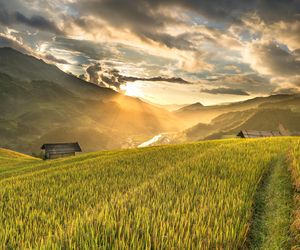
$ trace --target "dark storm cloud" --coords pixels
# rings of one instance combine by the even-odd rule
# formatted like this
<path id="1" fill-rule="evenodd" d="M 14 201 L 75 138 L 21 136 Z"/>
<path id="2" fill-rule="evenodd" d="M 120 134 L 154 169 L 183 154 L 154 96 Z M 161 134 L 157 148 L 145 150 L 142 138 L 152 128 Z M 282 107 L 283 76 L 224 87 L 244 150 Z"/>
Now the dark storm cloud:
<path id="1" fill-rule="evenodd" d="M 24 24 L 30 27 L 45 31 L 52 32 L 52 33 L 62 35 L 63 33 L 57 26 L 54 22 L 48 20 L 42 16 L 38 15 L 33 15 L 33 16 L 29 18 L 25 16 L 19 12 L 15 12 L 14 15 L 15 21 L 18 23 Z"/>
<path id="2" fill-rule="evenodd" d="M 10 15 L 9 15 L 7 11 L 1 3 L 0 4 L 0 24 L 5 25 L 9 25 L 11 23 L 12 19 Z"/>
<path id="3" fill-rule="evenodd" d="M 175 2 L 180 5 L 188 7 L 189 9 L 197 11 L 200 14 L 209 18 L 223 20 L 235 21 L 239 22 L 244 15 L 249 13 L 250 14 L 256 13 L 260 18 L 266 22 L 272 22 L 280 20 L 294 20 L 300 12 L 300 0 L 289 0 L 285 1 L 279 0 L 251 0 L 253 1 L 245 0 L 206 0 L 202 1 L 196 0 L 176 0 L 174 1 L 168 1 L 171 2 Z M 166 0 L 161 1 L 159 0 L 155 0 L 152 2 L 169 2 Z"/>
<path id="4" fill-rule="evenodd" d="M 166 24 L 172 22 L 176 23 L 180 21 L 163 14 L 164 13 L 157 11 L 163 7 L 171 7 L 178 6 L 190 10 L 195 11 L 205 16 L 220 19 L 227 19 L 232 16 L 231 14 L 233 6 L 244 9 L 244 5 L 241 4 L 240 1 L 199 1 L 187 0 L 183 1 L 179 0 L 141 0 L 137 2 L 129 0 L 105 0 L 101 1 L 93 0 L 89 0 L 84 2 L 79 1 L 74 5 L 80 11 L 98 16 L 107 20 L 114 25 L 128 26 L 135 29 L 139 29 L 139 27 L 146 27 L 150 29 L 162 27 Z"/>
<path id="5" fill-rule="evenodd" d="M 128 82 L 145 81 L 152 82 L 166 82 L 182 84 L 193 84 L 181 78 L 173 77 L 162 77 L 162 76 L 147 78 L 137 77 L 127 76 L 121 75 L 119 71 L 116 69 L 111 69 L 113 70 L 108 70 L 101 76 L 102 80 L 103 81 L 109 85 L 110 85 L 114 86 L 118 88 L 123 84 L 127 83 Z"/>
<path id="6" fill-rule="evenodd" d="M 255 61 L 253 68 L 261 72 L 273 75 L 284 76 L 288 76 L 299 75 L 300 69 L 300 62 L 295 54 L 291 53 L 277 44 L 273 42 L 268 42 L 266 43 L 258 43 L 253 45 L 251 50 L 252 54 L 251 54 Z"/>
<path id="7" fill-rule="evenodd" d="M 112 25 L 120 27 L 130 27 L 135 29 L 139 27 L 144 27 L 148 29 L 152 29 L 154 27 L 163 27 L 165 22 L 173 19 L 168 18 L 163 15 L 159 18 L 157 18 L 157 13 L 153 10 L 153 6 L 151 6 L 151 3 L 142 0 L 137 2 L 128 0 L 104 0 L 102 1 L 90 0 L 87 1 L 79 1 L 74 5 L 76 9 L 82 13 L 97 16 L 109 21 Z"/>
<path id="8" fill-rule="evenodd" d="M 114 54 L 111 49 L 111 46 L 104 43 L 99 43 L 91 41 L 85 40 L 78 40 L 70 38 L 62 37 L 56 37 L 53 43 L 54 47 L 70 50 L 70 51 L 83 53 L 83 54 L 91 59 L 97 60 L 110 59 L 114 58 Z"/>
<path id="9" fill-rule="evenodd" d="M 279 0 L 255 0 L 251 1 L 245 0 L 205 0 L 201 1 L 197 0 L 141 0 L 137 2 L 130 0 L 104 0 L 100 1 L 96 0 L 79 1 L 74 5 L 78 10 L 84 13 L 94 14 L 96 16 L 100 16 L 115 25 L 119 25 L 130 26 L 135 28 L 140 27 L 144 27 L 157 28 L 162 27 L 169 22 L 179 22 L 157 11 L 163 7 L 167 8 L 177 6 L 197 13 L 207 18 L 216 20 L 240 23 L 243 16 L 248 13 L 252 14 L 255 13 L 259 15 L 261 19 L 267 22 L 272 22 L 280 20 L 293 20 L 297 18 L 299 19 L 300 7 L 300 0 L 289 0 L 285 1 Z"/>
<path id="10" fill-rule="evenodd" d="M 226 88 L 220 87 L 222 88 L 207 89 L 203 89 L 200 91 L 204 93 L 215 94 L 219 94 L 234 95 L 249 96 L 249 92 L 248 94 L 247 92 L 240 89 L 234 89 Z"/>
<path id="11" fill-rule="evenodd" d="M 138 1 L 126 0 L 89 0 L 85 1 L 78 1 L 72 4 L 72 8 L 78 12 L 80 26 L 88 31 L 89 28 L 83 20 L 82 16 L 91 16 L 104 20 L 113 26 L 119 29 L 128 29 L 143 39 L 157 42 L 170 48 L 175 48 L 181 50 L 196 50 L 198 49 L 191 41 L 195 34 L 185 34 L 176 36 L 168 34 L 163 29 L 170 25 L 183 23 L 187 24 L 188 20 L 181 20 L 178 15 L 170 15 L 167 10 L 173 7 L 179 7 L 184 13 L 184 10 L 196 14 L 200 15 L 210 20 L 214 20 L 220 22 L 225 26 L 233 23 L 242 25 L 245 16 L 256 14 L 264 21 L 268 23 L 285 20 L 299 20 L 300 6 L 300 0 L 294 0 L 283 1 L 277 0 L 267 0 L 263 1 L 259 0 L 250 1 L 246 0 L 205 0 L 201 1 L 197 0 L 142 0 Z"/>
<path id="12" fill-rule="evenodd" d="M 108 86 L 117 88 L 119 90 L 121 85 L 125 84 L 128 82 L 144 81 L 155 82 L 166 82 L 182 84 L 193 84 L 181 78 L 171 77 L 164 77 L 160 76 L 156 77 L 148 78 L 137 77 L 127 76 L 122 75 L 118 69 L 116 69 L 104 68 L 100 63 L 96 63 L 91 65 L 86 69 L 86 72 L 89 77 L 89 81 L 94 83 Z M 84 76 L 85 75 L 80 76 L 83 78 Z"/>
<path id="13" fill-rule="evenodd" d="M 165 33 L 155 32 L 148 32 L 142 31 L 144 32 L 139 33 L 146 38 L 147 38 L 153 41 L 158 42 L 164 45 L 169 48 L 175 48 L 181 50 L 194 50 L 194 46 L 193 43 L 188 40 L 188 39 L 193 37 L 195 35 L 190 33 L 185 33 L 177 36 L 173 36 Z"/>
<path id="14" fill-rule="evenodd" d="M 281 20 L 285 21 L 289 21 L 300 20 L 300 1 L 298 0 L 267 0 L 261 1 L 263 0 L 257 0 L 255 6 L 254 6 L 257 10 L 258 15 L 265 21 L 269 23 Z"/>
<path id="15" fill-rule="evenodd" d="M 172 36 L 161 31 L 166 25 L 183 23 L 180 20 L 169 16 L 160 11 L 156 8 L 156 4 L 145 1 L 134 2 L 136 1 L 113 0 L 95 1 L 91 0 L 84 2 L 79 2 L 75 5 L 80 14 L 89 15 L 91 14 L 107 21 L 111 25 L 117 28 L 129 28 L 132 32 L 136 34 L 141 38 L 146 40 L 148 39 L 162 44 L 170 48 L 175 48 L 179 49 L 190 50 L 192 46 L 192 43 L 188 41 L 188 34 Z M 84 23 L 80 17 L 80 26 L 88 28 L 85 21 Z"/>
<path id="16" fill-rule="evenodd" d="M 40 15 L 35 14 L 30 17 L 27 17 L 20 12 L 18 11 L 8 11 L 4 5 L 0 3 L 0 24 L 7 26 L 10 26 L 14 24 L 22 24 L 27 26 L 33 28 L 40 30 L 45 31 L 59 35 L 63 35 L 65 33 L 59 29 L 55 22 L 51 21 L 44 17 Z"/>
<path id="17" fill-rule="evenodd" d="M 191 82 L 187 81 L 182 78 L 174 77 L 163 77 L 161 76 L 149 78 L 143 78 L 135 77 L 125 76 L 121 76 L 122 79 L 127 82 L 143 81 L 158 82 L 168 82 L 172 83 L 187 84 L 192 84 Z"/>
<path id="18" fill-rule="evenodd" d="M 46 59 L 53 62 L 61 64 L 70 64 L 68 61 L 60 58 L 58 58 L 50 54 L 47 54 L 43 57 Z"/>
<path id="19" fill-rule="evenodd" d="M 62 37 L 56 37 L 52 42 L 52 46 L 56 48 L 66 50 L 70 53 L 80 53 L 87 61 L 83 62 L 90 65 L 91 61 L 107 60 L 106 65 L 112 67 L 116 66 L 114 64 L 108 65 L 109 63 L 114 61 L 124 63 L 124 62 L 128 63 L 138 64 L 142 62 L 147 64 L 147 68 L 155 67 L 156 70 L 160 69 L 170 61 L 162 57 L 149 54 L 145 51 L 140 51 L 133 47 L 122 44 L 114 44 L 112 45 L 106 42 L 101 42 L 85 40 L 78 40 L 70 38 Z M 155 66 L 153 63 L 155 60 Z"/>
<path id="20" fill-rule="evenodd" d="M 106 71 L 102 72 L 101 77 L 102 82 L 103 82 L 107 85 L 111 87 L 113 86 L 119 90 L 121 85 L 126 83 L 125 79 L 123 79 L 123 75 L 122 77 L 117 69 L 111 69 L 113 70 L 108 69 L 110 70 L 104 70 Z"/>

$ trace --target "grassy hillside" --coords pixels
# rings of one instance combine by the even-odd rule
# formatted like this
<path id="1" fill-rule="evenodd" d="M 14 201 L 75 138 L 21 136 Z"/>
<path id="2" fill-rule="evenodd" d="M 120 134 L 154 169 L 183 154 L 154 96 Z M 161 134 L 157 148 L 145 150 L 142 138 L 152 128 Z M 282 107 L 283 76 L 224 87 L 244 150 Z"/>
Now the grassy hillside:
<path id="1" fill-rule="evenodd" d="M 85 154 L 76 157 L 45 162 L 4 150 L 0 150 L 0 164 L 1 168 L 0 175 L 0 248 L 16 249 L 32 248 L 123 249 L 229 249 L 254 248 L 258 245 L 275 245 L 275 249 L 289 249 L 290 244 L 289 231 L 286 225 L 290 223 L 289 211 L 281 212 L 280 205 L 286 208 L 284 196 L 276 195 L 271 197 L 284 197 L 278 200 L 279 208 L 274 210 L 275 215 L 281 214 L 283 220 L 272 220 L 273 216 L 263 215 L 262 220 L 268 220 L 268 227 L 264 230 L 260 230 L 260 224 L 256 222 L 256 206 L 258 198 L 269 197 L 274 185 L 284 178 L 281 172 L 288 173 L 289 164 L 298 164 L 299 157 L 295 154 L 299 148 L 300 138 L 279 138 L 244 140 L 240 139 L 202 142 L 182 145 L 154 147 L 119 151 L 113 151 Z M 269 187 L 262 190 L 266 195 L 257 197 L 264 181 L 270 175 Z M 264 241 L 260 244 L 258 239 L 252 238 L 251 233 L 259 230 Z M 290 152 L 295 152 L 294 161 L 290 161 Z M 278 187 L 279 192 L 285 192 L 284 185 Z M 271 233 L 274 228 L 277 230 L 275 236 Z M 267 207 L 272 208 L 272 204 L 267 203 Z"/>
<path id="2" fill-rule="evenodd" d="M 136 146 L 148 138 L 158 133 L 180 129 L 180 123 L 174 115 L 165 110 L 147 104 L 136 98 L 126 97 L 111 90 L 88 83 L 61 71 L 57 68 L 33 57 L 22 54 L 12 49 L 6 48 L 0 48 L 0 146 L 27 153 L 38 152 L 41 145 L 45 143 L 72 141 L 79 141 L 84 151 L 91 151 Z M 136 138 L 142 139 L 135 143 Z"/>

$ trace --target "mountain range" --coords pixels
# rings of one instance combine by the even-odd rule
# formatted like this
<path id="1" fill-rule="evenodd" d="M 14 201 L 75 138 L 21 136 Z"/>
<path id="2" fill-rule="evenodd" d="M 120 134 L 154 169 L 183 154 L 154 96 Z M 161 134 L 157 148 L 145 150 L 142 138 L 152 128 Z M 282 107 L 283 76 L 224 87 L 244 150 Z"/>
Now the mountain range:
<path id="1" fill-rule="evenodd" d="M 286 135 L 300 135 L 300 95 L 273 95 L 266 97 L 260 97 L 241 102 L 225 105 L 206 107 L 200 107 L 196 110 L 190 111 L 191 110 L 182 109 L 177 111 L 181 117 L 193 115 L 198 121 L 209 115 L 212 120 L 207 123 L 201 122 L 184 131 L 184 133 L 188 140 L 215 139 L 230 137 L 234 137 L 240 130 L 279 130 Z M 212 110 L 212 114 L 208 112 Z"/>
<path id="2" fill-rule="evenodd" d="M 150 139 L 155 135 L 162 134 L 156 144 L 233 137 L 242 129 L 267 130 L 281 130 L 287 135 L 298 135 L 300 130 L 300 95 L 273 95 L 266 97 L 259 97 L 245 101 L 221 105 L 205 106 L 199 102 L 182 107 L 175 111 L 171 112 L 158 105 L 153 105 L 137 98 L 125 96 L 111 89 L 102 87 L 78 78 L 73 75 L 65 73 L 55 66 L 34 57 L 19 52 L 10 48 L 0 48 L 0 146 L 26 153 L 39 152 L 41 145 L 45 143 L 72 141 L 78 141 L 82 147 L 84 151 L 104 150 L 109 149 L 135 147 Z"/>
<path id="3" fill-rule="evenodd" d="M 72 75 L 67 74 L 60 70 L 56 66 L 47 64 L 43 61 L 28 55 L 23 54 L 10 48 L 0 48 L 0 140 L 1 146 L 27 153 L 38 152 L 41 144 L 51 142 L 79 141 L 84 151 L 90 151 L 134 146 L 162 131 L 179 130 L 178 121 L 175 115 L 163 109 L 148 104 L 136 98 L 128 97 L 111 90 L 82 80 Z"/>

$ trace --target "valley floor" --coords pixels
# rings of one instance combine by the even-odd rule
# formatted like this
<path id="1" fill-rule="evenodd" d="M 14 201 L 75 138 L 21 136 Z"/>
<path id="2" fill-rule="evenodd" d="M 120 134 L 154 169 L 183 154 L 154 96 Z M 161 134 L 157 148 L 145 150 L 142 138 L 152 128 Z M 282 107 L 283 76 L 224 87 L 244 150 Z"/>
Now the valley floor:
<path id="1" fill-rule="evenodd" d="M 236 139 L 202 142 L 179 145 L 154 147 L 117 151 L 96 152 L 75 157 L 50 161 L 44 161 L 7 150 L 0 150 L 0 249 L 157 249 L 291 249 L 298 249 L 300 236 L 300 200 L 297 195 L 300 188 L 300 137 L 287 137 L 285 138 L 255 139 L 251 140 Z"/>

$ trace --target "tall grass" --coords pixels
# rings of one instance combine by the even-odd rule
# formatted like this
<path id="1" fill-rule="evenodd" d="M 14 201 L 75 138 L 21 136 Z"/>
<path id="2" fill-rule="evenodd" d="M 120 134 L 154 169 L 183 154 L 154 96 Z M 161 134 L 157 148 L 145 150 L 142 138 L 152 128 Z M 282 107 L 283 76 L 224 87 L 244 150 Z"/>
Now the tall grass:
<path id="1" fill-rule="evenodd" d="M 293 235 L 293 245 L 292 249 L 300 249 L 300 193 L 300 141 L 299 139 L 295 144 L 295 146 L 291 149 L 290 154 L 290 168 L 292 175 L 293 182 L 294 188 L 294 205 L 293 222 L 291 226 L 291 231 Z"/>
<path id="2" fill-rule="evenodd" d="M 252 216 L 254 195 L 262 177 L 278 154 L 286 151 L 295 143 L 295 139 L 287 138 L 278 139 L 231 140 L 204 142 L 182 145 L 88 154 L 73 158 L 46 162 L 25 162 L 20 172 L 0 176 L 0 248 L 29 248 L 126 249 L 234 249 L 243 247 L 247 236 Z"/>

